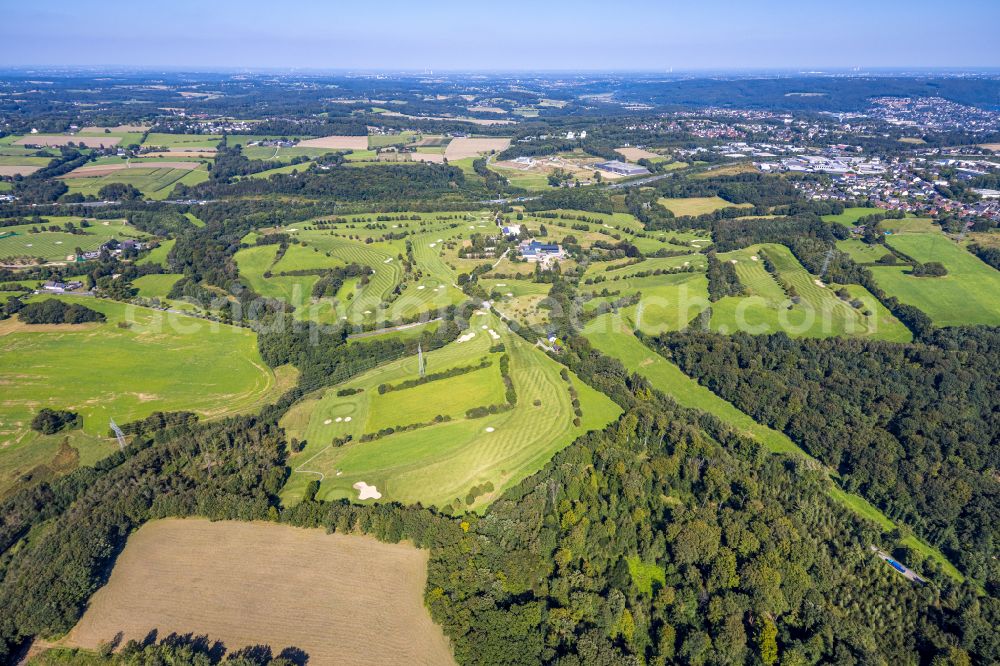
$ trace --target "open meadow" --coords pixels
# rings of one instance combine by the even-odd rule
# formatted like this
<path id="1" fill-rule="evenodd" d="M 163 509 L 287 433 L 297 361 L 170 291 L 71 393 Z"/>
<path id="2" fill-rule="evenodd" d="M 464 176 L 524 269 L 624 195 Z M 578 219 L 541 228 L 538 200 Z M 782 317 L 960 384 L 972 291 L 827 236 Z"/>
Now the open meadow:
<path id="1" fill-rule="evenodd" d="M 939 277 L 913 277 L 908 266 L 872 266 L 871 270 L 878 285 L 890 295 L 925 312 L 937 326 L 952 326 L 982 324 L 1000 326 L 1000 273 L 937 230 L 925 233 L 900 233 L 887 237 L 889 246 L 920 262 L 940 262 L 949 271 L 947 275 Z"/>
<path id="2" fill-rule="evenodd" d="M 849 228 L 854 227 L 860 218 L 882 212 L 884 212 L 884 209 L 867 207 L 854 207 L 852 208 L 845 208 L 842 213 L 835 215 L 828 215 L 822 216 L 823 221 L 836 223 Z"/>
<path id="3" fill-rule="evenodd" d="M 454 663 L 448 641 L 422 602 L 427 575 L 428 554 L 409 545 L 382 543 L 369 536 L 336 534 L 269 523 L 214 522 L 198 519 L 165 519 L 146 524 L 131 535 L 106 584 L 92 598 L 84 615 L 60 645 L 94 649 L 120 635 L 121 642 L 144 639 L 154 629 L 161 640 L 172 633 L 202 635 L 231 652 L 253 645 L 267 644 L 276 656 L 286 648 L 295 647 L 307 654 L 310 664 L 419 664 L 434 666 Z"/>
<path id="4" fill-rule="evenodd" d="M 679 217 L 690 216 L 697 216 L 711 213 L 721 209 L 733 207 L 746 208 L 753 207 L 749 204 L 733 204 L 717 196 L 707 197 L 667 198 L 660 198 L 658 202 Z"/>
<path id="5" fill-rule="evenodd" d="M 170 313 L 95 298 L 61 297 L 65 301 L 79 303 L 105 314 L 108 322 L 71 325 L 27 325 L 14 318 L 0 322 L 0 459 L 0 495 L 20 477 L 55 460 L 65 437 L 77 453 L 65 450 L 57 462 L 76 455 L 81 461 L 92 462 L 116 448 L 107 435 L 111 418 L 120 424 L 139 419 L 158 411 L 193 411 L 205 419 L 254 410 L 272 400 L 294 380 L 295 371 L 283 367 L 277 375 L 263 363 L 257 349 L 255 335 L 249 330 Z M 82 415 L 83 429 L 42 436 L 30 428 L 31 418 L 43 407 L 72 410 Z"/>
<path id="6" fill-rule="evenodd" d="M 88 171 L 70 173 L 63 179 L 71 193 L 98 196 L 104 186 L 115 183 L 132 185 L 148 198 L 156 200 L 166 199 L 178 184 L 192 186 L 209 179 L 206 165 L 189 162 L 137 162 L 128 168 L 103 167 L 93 167 Z"/>

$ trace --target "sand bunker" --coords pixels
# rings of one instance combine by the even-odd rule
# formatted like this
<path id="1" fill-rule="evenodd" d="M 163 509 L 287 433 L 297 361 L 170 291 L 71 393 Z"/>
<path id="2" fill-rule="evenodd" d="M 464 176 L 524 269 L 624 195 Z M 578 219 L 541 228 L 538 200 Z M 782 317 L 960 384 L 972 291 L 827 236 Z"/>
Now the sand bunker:
<path id="1" fill-rule="evenodd" d="M 825 287 L 826 285 L 819 279 L 814 279 L 814 281 L 813 281 L 815 285 L 821 287 Z"/>
<path id="2" fill-rule="evenodd" d="M 324 425 L 328 425 L 332 423 L 332 419 L 328 419 L 324 420 Z"/>
<path id="3" fill-rule="evenodd" d="M 369 485 L 362 481 L 353 484 L 353 488 L 359 491 L 359 500 L 374 499 L 380 499 L 383 495 L 378 491 L 376 486 Z"/>
<path id="4" fill-rule="evenodd" d="M 465 334 L 464 334 L 457 339 L 457 343 L 462 343 L 470 340 L 475 337 L 475 333 L 471 331 Z"/>
<path id="5" fill-rule="evenodd" d="M 759 261 L 759 257 L 756 255 L 754 255 L 749 258 L 753 261 Z"/>
<path id="6" fill-rule="evenodd" d="M 485 427 L 485 431 L 489 433 L 491 433 L 495 431 L 495 428 L 491 426 L 486 428 Z"/>

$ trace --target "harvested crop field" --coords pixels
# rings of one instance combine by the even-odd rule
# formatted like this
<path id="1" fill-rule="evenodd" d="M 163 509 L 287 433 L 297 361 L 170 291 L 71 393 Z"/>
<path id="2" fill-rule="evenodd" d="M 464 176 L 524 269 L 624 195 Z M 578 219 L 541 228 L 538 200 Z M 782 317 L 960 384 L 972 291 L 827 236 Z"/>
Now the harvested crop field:
<path id="1" fill-rule="evenodd" d="M 445 149 L 445 156 L 449 161 L 453 161 L 476 156 L 482 153 L 488 153 L 491 151 L 495 151 L 499 152 L 507 149 L 510 145 L 510 138 L 476 138 L 460 137 L 452 140 Z"/>
<path id="2" fill-rule="evenodd" d="M 428 554 L 408 545 L 381 543 L 371 537 L 337 534 L 270 523 L 214 522 L 198 519 L 167 519 L 146 524 L 131 536 L 116 563 L 108 583 L 94 595 L 85 614 L 64 641 L 69 645 L 93 649 L 123 631 L 123 640 L 144 638 L 154 627 L 161 639 L 171 633 L 204 635 L 223 642 L 229 652 L 248 645 L 268 644 L 276 655 L 292 645 L 308 654 L 310 664 L 454 664 L 444 633 L 432 621 L 423 601 Z"/>
<path id="3" fill-rule="evenodd" d="M 325 148 L 339 150 L 368 150 L 368 136 L 344 136 L 336 135 L 300 141 L 296 147 L 301 148 Z"/>
<path id="4" fill-rule="evenodd" d="M 654 160 L 662 157 L 661 156 L 643 149 L 634 147 L 625 147 L 616 149 L 616 152 L 623 156 L 628 161 L 636 162 L 641 159 L 647 159 Z"/>
<path id="5" fill-rule="evenodd" d="M 446 155 L 439 153 L 423 153 L 417 152 L 415 153 L 409 153 L 410 159 L 413 161 L 432 163 L 443 163 Z"/>
<path id="6" fill-rule="evenodd" d="M 69 135 L 31 135 L 22 138 L 13 143 L 17 145 L 58 146 L 68 145 L 69 143 L 80 144 L 91 148 L 112 146 L 116 145 L 121 141 L 121 137 L 115 136 L 91 136 Z"/>
<path id="7" fill-rule="evenodd" d="M 28 175 L 44 167 L 39 166 L 23 165 L 0 165 L 0 176 L 7 176 Z"/>
<path id="8" fill-rule="evenodd" d="M 197 168 L 202 165 L 197 162 L 178 162 L 159 161 L 155 162 L 136 162 L 132 164 L 127 163 L 89 166 L 80 167 L 61 177 L 66 178 L 93 177 L 103 176 L 120 171 L 132 168 L 163 168 L 192 170 Z"/>
<path id="9" fill-rule="evenodd" d="M 144 125 L 126 124 L 112 127 L 101 127 L 97 126 L 85 127 L 80 130 L 80 134 L 102 134 L 106 133 L 115 134 L 140 133 L 150 130 L 150 126 Z"/>

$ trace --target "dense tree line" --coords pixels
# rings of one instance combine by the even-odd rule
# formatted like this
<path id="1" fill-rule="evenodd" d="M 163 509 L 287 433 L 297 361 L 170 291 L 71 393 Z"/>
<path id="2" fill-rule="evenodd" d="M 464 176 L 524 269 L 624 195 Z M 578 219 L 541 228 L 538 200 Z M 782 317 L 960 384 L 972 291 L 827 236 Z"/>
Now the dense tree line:
<path id="1" fill-rule="evenodd" d="M 995 516 L 1000 512 L 1000 485 L 994 475 L 1000 461 L 995 443 L 1000 440 L 1000 383 L 995 372 L 1000 362 L 1000 332 L 993 328 L 944 329 L 933 333 L 928 344 L 904 344 L 836 338 L 824 340 L 791 339 L 786 336 L 717 335 L 691 331 L 661 335 L 654 344 L 685 371 L 759 421 L 780 430 L 842 475 L 846 488 L 860 494 L 937 545 L 965 572 L 1000 590 Z"/>
<path id="2" fill-rule="evenodd" d="M 173 192 L 174 198 L 196 198 L 209 199 L 227 197 L 245 197 L 267 195 L 286 195 L 366 202 L 434 199 L 455 193 L 462 193 L 469 197 L 483 198 L 487 193 L 482 184 L 466 178 L 461 169 L 446 165 L 422 163 L 401 165 L 376 165 L 363 168 L 337 167 L 327 170 L 312 166 L 303 172 L 274 174 L 267 178 L 246 178 L 231 183 L 212 180 L 193 186 L 178 185 Z"/>
<path id="3" fill-rule="evenodd" d="M 789 204 L 800 199 L 797 189 L 788 179 L 777 176 L 755 173 L 742 173 L 744 174 L 682 179 L 674 178 L 660 181 L 654 186 L 662 197 L 704 197 L 717 196 L 734 204 L 750 203 L 756 206 L 771 206 Z"/>
<path id="4" fill-rule="evenodd" d="M 709 300 L 714 302 L 728 296 L 740 296 L 747 292 L 739 279 L 734 265 L 727 261 L 720 261 L 714 252 L 708 252 L 707 257 L 707 271 Z"/>
<path id="5" fill-rule="evenodd" d="M 975 243 L 968 246 L 968 250 L 974 254 L 980 259 L 995 269 L 1000 270 L 1000 248 L 990 247 L 980 245 Z"/>
<path id="6" fill-rule="evenodd" d="M 107 319 L 104 314 L 77 303 L 67 303 L 54 298 L 24 304 L 18 311 L 18 318 L 23 322 L 29 324 L 79 324 L 93 322 L 102 322 Z"/>

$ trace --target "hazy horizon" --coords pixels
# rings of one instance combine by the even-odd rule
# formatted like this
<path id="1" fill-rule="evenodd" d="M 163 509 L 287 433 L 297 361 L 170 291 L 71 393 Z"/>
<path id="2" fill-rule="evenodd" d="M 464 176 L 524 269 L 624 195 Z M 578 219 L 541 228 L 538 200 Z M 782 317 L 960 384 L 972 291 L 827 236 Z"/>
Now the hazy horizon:
<path id="1" fill-rule="evenodd" d="M 111 0 L 83 5 L 62 0 L 11 3 L 7 9 L 0 56 L 0 68 L 99 67 L 204 71 L 239 70 L 509 72 L 746 72 L 764 70 L 804 73 L 894 70 L 987 70 L 1000 67 L 1000 51 L 993 44 L 995 26 L 1000 22 L 1000 3 L 977 0 L 956 0 L 942 17 L 941 3 L 920 0 L 873 3 L 854 0 L 820 5 L 783 0 L 767 0 L 753 4 L 726 0 L 706 0 L 695 5 L 637 0 L 621 10 L 590 0 L 572 3 L 544 4 L 513 0 L 501 6 L 479 7 L 450 0 L 425 7 L 393 0 L 375 6 L 318 4 L 295 0 L 279 3 L 257 1 L 205 3 L 179 0 L 168 8 Z"/>

